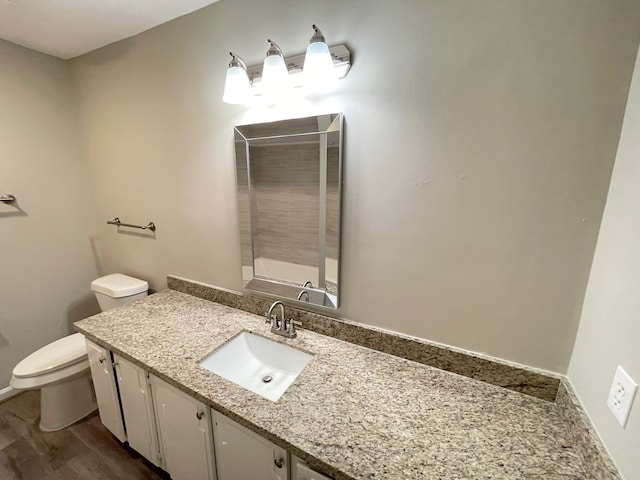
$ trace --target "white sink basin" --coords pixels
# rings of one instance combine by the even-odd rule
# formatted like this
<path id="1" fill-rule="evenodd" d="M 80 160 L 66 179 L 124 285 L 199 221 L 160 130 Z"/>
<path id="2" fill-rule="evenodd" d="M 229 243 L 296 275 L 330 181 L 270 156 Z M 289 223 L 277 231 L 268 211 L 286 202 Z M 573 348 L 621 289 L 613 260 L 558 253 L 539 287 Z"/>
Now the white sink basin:
<path id="1" fill-rule="evenodd" d="M 198 363 L 200 366 L 272 401 L 277 401 L 314 356 L 291 347 L 248 332 L 242 332 Z"/>

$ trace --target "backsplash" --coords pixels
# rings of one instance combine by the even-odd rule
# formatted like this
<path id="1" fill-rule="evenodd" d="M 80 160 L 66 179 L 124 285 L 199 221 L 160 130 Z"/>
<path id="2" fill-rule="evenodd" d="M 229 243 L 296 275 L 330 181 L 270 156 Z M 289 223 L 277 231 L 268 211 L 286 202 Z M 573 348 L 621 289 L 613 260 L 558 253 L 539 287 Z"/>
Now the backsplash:
<path id="1" fill-rule="evenodd" d="M 560 384 L 556 401 L 556 405 L 569 427 L 570 438 L 578 453 L 582 458 L 584 464 L 589 465 L 586 480 L 617 479 L 622 478 L 581 405 L 569 380 L 565 377 Z"/>
<path id="2" fill-rule="evenodd" d="M 322 334 L 437 368 L 549 401 L 555 401 L 560 383 L 560 378 L 531 369 L 500 362 L 459 350 L 403 335 L 389 332 L 366 325 L 330 317 L 307 311 L 287 305 L 288 315 L 303 323 L 303 328 Z M 242 294 L 174 276 L 168 275 L 168 288 L 184 293 L 259 315 L 265 315 L 273 301 L 255 296 Z"/>

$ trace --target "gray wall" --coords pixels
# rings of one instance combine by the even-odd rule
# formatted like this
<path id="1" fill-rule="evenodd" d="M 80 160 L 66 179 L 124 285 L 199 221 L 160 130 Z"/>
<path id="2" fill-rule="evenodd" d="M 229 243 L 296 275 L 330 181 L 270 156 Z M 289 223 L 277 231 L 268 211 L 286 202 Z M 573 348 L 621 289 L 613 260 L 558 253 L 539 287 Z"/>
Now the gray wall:
<path id="1" fill-rule="evenodd" d="M 97 238 L 108 271 L 122 271 L 148 279 L 156 290 L 165 287 L 168 272 L 231 289 L 242 288 L 233 155 L 232 126 L 343 110 L 346 120 L 346 135 L 341 298 L 340 316 L 562 373 L 568 365 L 614 157 L 640 32 L 638 2 L 566 0 L 556 2 L 489 0 L 481 1 L 295 1 L 226 0 L 145 33 L 72 61 L 85 132 L 87 158 L 93 173 L 99 219 L 117 216 L 128 222 L 157 222 L 156 238 L 119 234 L 103 224 Z M 290 55 L 304 50 L 314 22 L 321 26 L 330 43 L 347 43 L 353 52 L 354 67 L 335 93 L 273 108 L 247 108 L 222 104 L 221 99 L 229 49 L 242 54 L 250 65 L 261 61 L 271 37 Z"/>
<path id="2" fill-rule="evenodd" d="M 99 311 L 88 284 L 97 276 L 97 256 L 92 247 L 91 236 L 97 224 L 88 166 L 81 154 L 70 69 L 65 62 L 0 40 L 0 180 L 0 194 L 13 193 L 19 201 L 14 205 L 0 204 L 0 391 L 8 386 L 12 369 L 18 362 L 38 348 L 71 332 L 70 323 Z"/>
<path id="3" fill-rule="evenodd" d="M 625 430 L 621 428 L 605 404 L 617 365 L 621 365 L 640 384 L 640 307 L 638 292 L 640 281 L 640 223 L 638 215 L 640 208 L 640 107 L 640 54 L 636 65 L 605 211 L 599 235 L 579 329 L 568 373 L 586 410 L 626 479 L 631 480 L 637 478 L 640 471 L 640 458 L 637 453 L 640 442 L 640 394 L 637 394 Z"/>

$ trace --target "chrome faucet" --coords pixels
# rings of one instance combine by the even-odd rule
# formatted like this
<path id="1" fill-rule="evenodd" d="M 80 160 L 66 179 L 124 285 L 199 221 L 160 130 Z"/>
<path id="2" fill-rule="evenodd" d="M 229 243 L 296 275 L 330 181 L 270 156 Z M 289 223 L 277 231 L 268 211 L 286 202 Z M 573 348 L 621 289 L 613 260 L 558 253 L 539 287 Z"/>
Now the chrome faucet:
<path id="1" fill-rule="evenodd" d="M 303 288 L 308 288 L 306 287 L 313 288 L 313 285 L 311 281 L 307 281 L 303 284 Z"/>
<path id="2" fill-rule="evenodd" d="M 310 301 L 309 292 L 305 290 L 301 290 L 297 297 L 297 298 L 298 301 L 302 301 L 302 298 L 305 294 L 306 296 L 306 300 L 305 300 L 308 304 Z"/>
<path id="3" fill-rule="evenodd" d="M 281 324 L 285 323 L 285 307 L 284 303 L 280 301 L 275 301 L 271 306 L 267 314 L 266 323 L 272 323 L 273 320 L 272 328 L 272 332 L 274 332 L 281 329 Z M 273 311 L 278 305 L 280 308 L 280 321 L 277 317 L 277 313 L 275 316 L 272 315 Z"/>
<path id="4" fill-rule="evenodd" d="M 295 338 L 297 334 L 295 326 L 301 326 L 303 323 L 290 319 L 286 320 L 285 311 L 285 304 L 281 301 L 276 301 L 271 306 L 267 314 L 265 323 L 272 323 L 271 332 L 289 338 Z M 280 320 L 278 320 L 277 314 L 273 314 L 274 309 L 279 306 L 280 308 Z"/>

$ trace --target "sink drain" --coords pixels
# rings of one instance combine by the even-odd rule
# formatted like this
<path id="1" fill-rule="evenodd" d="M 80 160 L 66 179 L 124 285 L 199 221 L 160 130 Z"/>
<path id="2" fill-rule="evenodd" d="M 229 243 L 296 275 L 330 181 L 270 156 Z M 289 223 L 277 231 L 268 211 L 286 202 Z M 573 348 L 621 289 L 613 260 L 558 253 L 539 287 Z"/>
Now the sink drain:
<path id="1" fill-rule="evenodd" d="M 265 375 L 262 379 L 262 380 L 264 383 L 268 383 L 272 381 L 273 377 L 270 375 Z"/>

